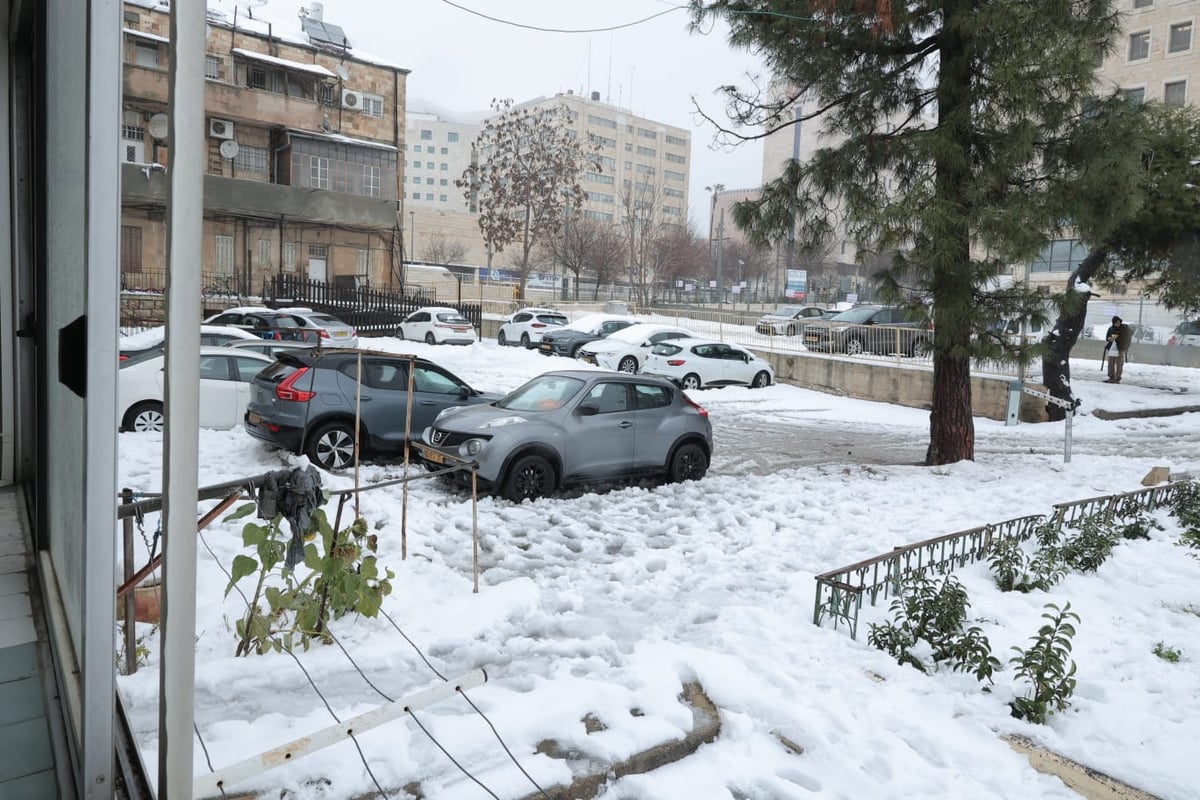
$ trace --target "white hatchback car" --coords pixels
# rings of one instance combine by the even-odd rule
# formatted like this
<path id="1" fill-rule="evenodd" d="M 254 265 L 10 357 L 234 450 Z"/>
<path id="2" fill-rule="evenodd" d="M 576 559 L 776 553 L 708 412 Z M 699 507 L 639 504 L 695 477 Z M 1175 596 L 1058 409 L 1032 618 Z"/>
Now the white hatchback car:
<path id="1" fill-rule="evenodd" d="M 315 330 L 319 338 L 314 344 L 324 347 L 358 348 L 359 340 L 355 328 L 330 314 L 303 307 L 276 308 L 278 312 L 288 314 L 297 320 L 303 328 Z"/>
<path id="2" fill-rule="evenodd" d="M 640 372 L 667 378 L 686 390 L 735 385 L 762 388 L 774 383 L 774 372 L 770 364 L 742 347 L 714 340 L 682 339 L 661 342 L 653 348 Z"/>
<path id="3" fill-rule="evenodd" d="M 519 343 L 524 348 L 535 348 L 539 346 L 545 333 L 568 324 L 569 320 L 566 315 L 552 309 L 538 308 L 526 308 L 513 313 L 500 328 L 497 335 L 497 341 L 500 346 Z"/>
<path id="4" fill-rule="evenodd" d="M 471 345 L 477 341 L 477 334 L 472 323 L 456 309 L 447 307 L 425 307 L 410 313 L 397 327 L 395 333 L 396 338 L 417 341 L 423 341 L 428 344 L 452 344 Z"/>
<path id="5" fill-rule="evenodd" d="M 264 368 L 274 363 L 274 359 L 258 353 L 223 347 L 200 347 L 199 426 L 207 428 L 230 429 L 242 423 L 250 393 L 250 381 Z M 164 378 L 165 354 L 161 352 L 141 358 L 132 358 L 123 364 L 118 373 L 118 422 L 120 430 L 142 432 L 149 431 L 162 432 L 164 419 Z"/>
<path id="6" fill-rule="evenodd" d="M 629 373 L 637 373 L 651 349 L 662 341 L 693 337 L 693 333 L 685 329 L 661 324 L 635 324 L 611 334 L 607 338 L 585 344 L 579 349 L 577 358 L 585 362 L 609 369 Z"/>

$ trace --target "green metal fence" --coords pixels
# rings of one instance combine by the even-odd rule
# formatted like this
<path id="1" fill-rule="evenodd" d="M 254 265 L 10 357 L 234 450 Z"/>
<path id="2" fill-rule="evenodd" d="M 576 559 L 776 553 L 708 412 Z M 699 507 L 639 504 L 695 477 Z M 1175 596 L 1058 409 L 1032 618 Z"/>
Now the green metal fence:
<path id="1" fill-rule="evenodd" d="M 836 629 L 845 623 L 853 639 L 857 637 L 858 618 L 864 599 L 872 606 L 895 595 L 905 575 L 919 571 L 930 571 L 944 574 L 964 565 L 985 558 L 993 541 L 1010 538 L 1027 541 L 1047 524 L 1059 531 L 1065 527 L 1076 527 L 1088 519 L 1111 520 L 1115 518 L 1126 518 L 1170 504 L 1186 482 L 1175 482 L 1126 493 L 1055 504 L 1051 514 L 1024 516 L 944 535 L 896 548 L 890 552 L 817 575 L 813 623 L 819 626 L 828 618 Z"/>

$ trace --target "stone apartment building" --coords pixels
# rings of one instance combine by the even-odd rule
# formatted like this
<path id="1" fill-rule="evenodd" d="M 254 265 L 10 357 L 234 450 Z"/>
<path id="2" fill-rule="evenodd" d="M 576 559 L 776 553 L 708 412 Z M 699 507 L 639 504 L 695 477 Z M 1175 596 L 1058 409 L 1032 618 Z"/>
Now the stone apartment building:
<path id="1" fill-rule="evenodd" d="M 385 286 L 397 284 L 404 233 L 401 211 L 403 201 L 406 80 L 409 70 L 355 51 L 344 30 L 325 18 L 321 5 L 264 7 L 209 0 L 205 106 L 207 172 L 204 183 L 204 250 L 200 269 L 209 288 L 217 292 L 257 293 L 268 276 L 285 275 L 333 282 Z M 170 157 L 166 140 L 167 118 L 169 7 L 152 0 L 126 0 L 124 6 L 121 146 L 122 174 L 121 275 L 124 289 L 162 288 L 166 249 L 164 215 Z"/>

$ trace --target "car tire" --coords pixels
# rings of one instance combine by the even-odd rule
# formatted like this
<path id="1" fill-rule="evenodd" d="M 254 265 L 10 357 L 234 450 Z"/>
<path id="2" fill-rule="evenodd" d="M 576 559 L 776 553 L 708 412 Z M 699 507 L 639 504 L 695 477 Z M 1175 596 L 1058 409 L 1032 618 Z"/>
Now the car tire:
<path id="1" fill-rule="evenodd" d="M 582 344 L 579 344 L 572 347 L 569 352 L 569 357 L 572 359 L 576 359 L 579 357 L 579 353 L 582 347 Z"/>
<path id="2" fill-rule="evenodd" d="M 858 338 L 851 338 L 846 341 L 845 348 L 846 355 L 858 355 L 864 352 L 863 342 Z"/>
<path id="3" fill-rule="evenodd" d="M 403 328 L 401 327 L 397 327 L 394 334 L 395 338 L 402 340 L 405 338 Z"/>
<path id="4" fill-rule="evenodd" d="M 528 349 L 530 346 L 530 338 L 528 333 L 522 333 L 520 339 L 520 343 L 522 347 Z"/>
<path id="5" fill-rule="evenodd" d="M 625 356 L 620 361 L 618 365 L 618 371 L 630 374 L 636 374 L 638 370 L 638 360 L 633 356 Z"/>
<path id="6" fill-rule="evenodd" d="M 437 345 L 437 340 L 432 332 L 427 332 L 424 338 L 425 343 L 428 345 Z"/>
<path id="7" fill-rule="evenodd" d="M 556 487 L 556 478 L 554 468 L 545 457 L 535 454 L 529 454 L 519 458 L 511 465 L 503 482 L 502 494 L 504 498 L 515 504 L 527 499 L 534 500 L 547 496 L 553 492 Z"/>
<path id="8" fill-rule="evenodd" d="M 908 356 L 913 357 L 926 357 L 930 355 L 932 351 L 931 344 L 924 338 L 919 338 L 913 342 Z"/>
<path id="9" fill-rule="evenodd" d="M 702 447 L 694 442 L 687 442 L 680 446 L 672 455 L 668 469 L 668 479 L 674 483 L 680 483 L 691 480 L 699 480 L 705 476 L 708 466 L 708 459 Z"/>
<path id="10" fill-rule="evenodd" d="M 764 388 L 770 385 L 771 381 L 769 373 L 764 370 L 757 373 L 750 385 L 750 387 L 755 389 Z"/>
<path id="11" fill-rule="evenodd" d="M 123 420 L 122 430 L 136 432 L 162 432 L 164 425 L 164 412 L 162 403 L 155 401 L 146 401 L 135 405 L 128 410 Z"/>
<path id="12" fill-rule="evenodd" d="M 317 428 L 307 441 L 305 453 L 311 461 L 327 470 L 342 469 L 354 462 L 354 429 L 348 422 L 329 422 Z"/>
<path id="13" fill-rule="evenodd" d="M 503 330 L 500 330 L 497 336 L 497 342 L 499 346 L 507 346 L 508 342 L 505 334 Z"/>
<path id="14" fill-rule="evenodd" d="M 786 336 L 795 336 L 797 331 L 795 325 L 789 325 L 786 329 Z"/>
<path id="15" fill-rule="evenodd" d="M 689 373 L 684 376 L 680 382 L 680 387 L 685 390 L 697 390 L 701 388 L 701 381 L 698 375 L 694 373 Z"/>

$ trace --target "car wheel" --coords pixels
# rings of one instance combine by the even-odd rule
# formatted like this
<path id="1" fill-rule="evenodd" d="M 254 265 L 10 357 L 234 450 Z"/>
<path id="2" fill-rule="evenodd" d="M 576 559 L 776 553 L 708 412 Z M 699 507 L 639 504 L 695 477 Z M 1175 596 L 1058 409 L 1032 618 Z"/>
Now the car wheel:
<path id="1" fill-rule="evenodd" d="M 618 371 L 631 374 L 635 374 L 638 369 L 638 363 L 636 358 L 632 356 L 625 356 L 620 361 L 618 365 Z"/>
<path id="2" fill-rule="evenodd" d="M 582 343 L 571 348 L 569 352 L 569 357 L 572 359 L 577 359 L 579 355 L 579 352 L 582 346 Z"/>
<path id="3" fill-rule="evenodd" d="M 531 454 L 519 458 L 510 468 L 504 482 L 502 494 L 509 501 L 519 503 L 526 499 L 533 500 L 549 495 L 555 488 L 556 482 L 554 468 L 547 459 L 539 455 Z"/>
<path id="4" fill-rule="evenodd" d="M 751 388 L 763 388 L 769 386 L 771 382 L 769 373 L 764 370 L 756 374 L 751 384 Z"/>
<path id="5" fill-rule="evenodd" d="M 698 375 L 693 373 L 689 373 L 681 380 L 680 385 L 683 390 L 696 390 L 701 388 L 701 381 Z"/>
<path id="6" fill-rule="evenodd" d="M 498 345 L 503 346 L 507 346 L 507 339 L 503 330 L 500 330 L 497 336 Z"/>
<path id="7" fill-rule="evenodd" d="M 436 338 L 432 332 L 427 332 L 424 338 L 425 343 L 429 345 L 433 345 L 437 344 Z"/>
<path id="8" fill-rule="evenodd" d="M 912 345 L 909 355 L 911 357 L 926 357 L 930 355 L 932 351 L 930 344 L 925 338 L 918 338 Z"/>
<path id="9" fill-rule="evenodd" d="M 349 424 L 341 422 L 332 422 L 319 427 L 308 440 L 305 453 L 315 463 L 327 470 L 341 469 L 353 463 L 354 457 L 354 430 Z"/>
<path id="10" fill-rule="evenodd" d="M 699 480 L 705 476 L 708 465 L 708 459 L 703 449 L 696 443 L 685 443 L 677 449 L 672 457 L 668 470 L 668 476 L 671 482 L 679 483 L 691 480 Z"/>
<path id="11" fill-rule="evenodd" d="M 162 403 L 155 401 L 146 401 L 133 406 L 125 415 L 122 426 L 122 430 L 138 432 L 163 432 L 164 416 Z"/>
<path id="12" fill-rule="evenodd" d="M 530 338 L 528 333 L 522 333 L 520 339 L 520 343 L 523 348 L 530 348 Z"/>
<path id="13" fill-rule="evenodd" d="M 864 349 L 862 341 L 857 338 L 851 338 L 847 340 L 845 347 L 845 352 L 850 355 L 857 355 L 863 353 Z"/>
<path id="14" fill-rule="evenodd" d="M 403 340 L 405 338 L 403 328 L 401 327 L 397 327 L 394 334 L 395 338 Z"/>
<path id="15" fill-rule="evenodd" d="M 789 325 L 786 329 L 786 335 L 790 336 L 794 336 L 796 333 L 796 329 L 794 325 Z"/>

